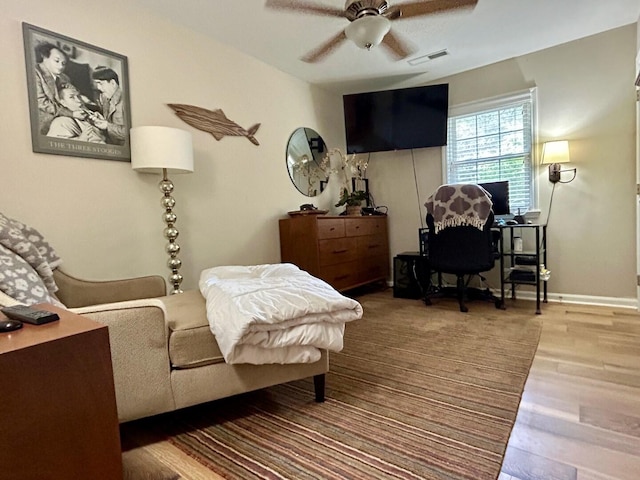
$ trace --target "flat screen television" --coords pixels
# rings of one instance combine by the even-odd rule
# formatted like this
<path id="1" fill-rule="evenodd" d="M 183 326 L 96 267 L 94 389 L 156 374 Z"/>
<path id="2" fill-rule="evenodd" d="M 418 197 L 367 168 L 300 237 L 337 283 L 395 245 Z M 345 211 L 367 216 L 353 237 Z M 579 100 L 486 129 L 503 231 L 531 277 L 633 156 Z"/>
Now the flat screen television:
<path id="1" fill-rule="evenodd" d="M 495 216 L 508 215 L 510 214 L 509 199 L 509 181 L 498 181 L 496 182 L 483 183 L 477 184 L 490 193 L 493 204 L 493 211 Z"/>
<path id="2" fill-rule="evenodd" d="M 347 153 L 364 153 L 443 146 L 447 143 L 448 95 L 448 84 L 435 85 L 383 91 L 344 95 L 343 99 Z"/>

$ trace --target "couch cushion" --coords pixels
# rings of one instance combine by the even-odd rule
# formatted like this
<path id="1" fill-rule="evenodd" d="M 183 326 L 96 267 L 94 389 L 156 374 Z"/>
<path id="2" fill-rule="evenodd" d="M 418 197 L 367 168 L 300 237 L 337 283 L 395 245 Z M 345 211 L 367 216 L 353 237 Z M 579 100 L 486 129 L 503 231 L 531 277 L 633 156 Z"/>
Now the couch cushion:
<path id="1" fill-rule="evenodd" d="M 183 293 L 161 297 L 167 311 L 167 320 L 169 331 L 169 356 L 173 368 L 191 368 L 209 364 L 224 362 L 224 358 L 212 333 L 206 315 L 206 307 L 205 300 L 199 290 L 190 290 Z"/>

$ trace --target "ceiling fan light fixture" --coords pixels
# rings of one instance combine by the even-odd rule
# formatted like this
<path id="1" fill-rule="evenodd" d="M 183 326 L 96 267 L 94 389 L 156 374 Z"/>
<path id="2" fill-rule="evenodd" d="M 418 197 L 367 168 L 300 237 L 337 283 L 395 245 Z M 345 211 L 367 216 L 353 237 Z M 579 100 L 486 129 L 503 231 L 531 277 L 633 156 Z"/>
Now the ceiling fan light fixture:
<path id="1" fill-rule="evenodd" d="M 384 37 L 389 31 L 392 23 L 386 18 L 380 15 L 373 16 L 363 16 L 351 22 L 344 30 L 346 37 L 352 41 L 360 48 L 369 50 L 373 47 L 379 45 L 382 41 Z"/>

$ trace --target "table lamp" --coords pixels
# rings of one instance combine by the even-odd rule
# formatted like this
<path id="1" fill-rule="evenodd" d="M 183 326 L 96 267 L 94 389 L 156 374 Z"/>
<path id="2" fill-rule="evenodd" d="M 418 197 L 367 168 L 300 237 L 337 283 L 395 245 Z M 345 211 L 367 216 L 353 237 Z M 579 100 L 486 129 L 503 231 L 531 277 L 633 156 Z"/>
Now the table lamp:
<path id="1" fill-rule="evenodd" d="M 561 170 L 561 163 L 569 163 L 570 159 L 568 141 L 564 140 L 559 141 L 553 141 L 544 143 L 543 148 L 541 164 L 545 165 L 549 164 L 549 181 L 553 183 L 559 182 L 561 178 L 561 173 L 567 171 L 574 171 L 574 178 L 564 183 L 568 183 L 575 178 L 576 169 Z"/>
<path id="2" fill-rule="evenodd" d="M 168 172 L 175 173 L 190 173 L 194 171 L 192 137 L 189 132 L 174 128 L 158 126 L 141 126 L 130 129 L 131 157 L 132 169 L 144 173 L 162 173 L 163 177 L 158 186 L 163 194 L 161 203 L 164 208 L 163 219 L 166 225 L 164 235 L 169 242 L 166 246 L 166 250 L 170 257 L 167 264 L 172 274 L 167 278 L 173 286 L 172 294 L 182 293 L 180 286 L 184 277 L 178 272 L 182 263 L 178 256 L 181 248 L 176 241 L 179 233 L 175 225 L 177 218 L 173 210 L 175 203 L 172 193 L 174 186 L 168 177 Z"/>

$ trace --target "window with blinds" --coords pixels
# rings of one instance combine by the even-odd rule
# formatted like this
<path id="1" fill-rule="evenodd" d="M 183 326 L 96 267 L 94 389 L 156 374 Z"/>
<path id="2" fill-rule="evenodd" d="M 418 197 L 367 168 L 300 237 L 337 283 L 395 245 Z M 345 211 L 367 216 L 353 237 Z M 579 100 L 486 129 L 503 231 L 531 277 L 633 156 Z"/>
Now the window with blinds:
<path id="1" fill-rule="evenodd" d="M 534 135 L 534 90 L 464 106 L 452 107 L 448 121 L 448 143 L 446 149 L 446 183 L 483 183 L 509 180 L 509 200 L 511 214 L 524 213 L 534 208 L 533 165 L 532 147 Z"/>

